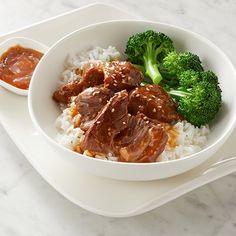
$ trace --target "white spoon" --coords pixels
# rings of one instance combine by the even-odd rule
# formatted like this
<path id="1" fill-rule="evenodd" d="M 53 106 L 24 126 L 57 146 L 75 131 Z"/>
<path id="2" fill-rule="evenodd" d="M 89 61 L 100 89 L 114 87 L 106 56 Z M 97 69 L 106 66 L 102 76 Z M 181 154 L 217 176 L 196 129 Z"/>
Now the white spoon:
<path id="1" fill-rule="evenodd" d="M 195 189 L 213 181 L 229 174 L 231 174 L 236 171 L 236 157 L 231 157 L 217 162 L 209 167 L 207 170 L 202 173 L 198 174 L 192 179 L 176 187 L 175 187 L 164 195 L 154 198 L 131 212 L 128 213 L 129 216 L 137 215 L 149 211 L 181 196 L 185 193 L 187 193 Z"/>
<path id="2" fill-rule="evenodd" d="M 18 45 L 19 45 L 25 48 L 30 48 L 38 51 L 42 53 L 44 53 L 47 51 L 48 47 L 39 42 L 36 41 L 28 38 L 19 37 L 15 37 L 7 40 L 6 40 L 0 44 L 0 56 L 10 48 L 15 46 Z M 0 79 L 0 85 L 10 91 L 19 95 L 27 96 L 28 94 L 28 90 L 24 89 L 21 89 L 9 84 L 4 81 Z"/>

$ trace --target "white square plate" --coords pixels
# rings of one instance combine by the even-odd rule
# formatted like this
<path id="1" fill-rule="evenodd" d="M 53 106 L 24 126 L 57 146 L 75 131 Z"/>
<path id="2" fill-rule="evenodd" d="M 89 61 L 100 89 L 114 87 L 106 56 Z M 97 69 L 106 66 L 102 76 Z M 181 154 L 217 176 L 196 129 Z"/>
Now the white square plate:
<path id="1" fill-rule="evenodd" d="M 191 171 L 179 176 L 163 180 L 143 182 L 134 182 L 116 181 L 95 176 L 80 171 L 62 158 L 47 144 L 42 136 L 37 133 L 29 117 L 26 97 L 22 97 L 11 93 L 0 87 L 0 121 L 12 139 L 28 160 L 47 182 L 65 197 L 77 205 L 87 210 L 101 215 L 115 217 L 124 217 L 141 214 L 170 201 L 196 188 L 235 171 L 236 167 L 234 160 L 227 160 L 219 163 L 212 167 L 212 165 L 224 156 L 226 157 L 233 156 L 236 152 L 233 148 L 236 135 L 235 131 L 225 144 L 223 148 L 206 163 Z M 119 9 L 103 4 L 94 4 L 50 19 L 0 37 L 0 42 L 8 38 L 16 36 L 28 37 L 50 46 L 60 38 L 65 35 L 81 27 L 94 23 L 108 20 L 125 19 L 133 19 L 137 18 Z"/>

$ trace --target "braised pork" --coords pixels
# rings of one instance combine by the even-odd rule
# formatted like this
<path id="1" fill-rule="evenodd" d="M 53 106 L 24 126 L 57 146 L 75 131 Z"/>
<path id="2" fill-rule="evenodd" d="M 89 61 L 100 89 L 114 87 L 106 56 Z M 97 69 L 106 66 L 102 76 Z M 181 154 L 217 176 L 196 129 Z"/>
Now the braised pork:
<path id="1" fill-rule="evenodd" d="M 88 151 L 94 155 L 96 154 L 101 155 L 106 155 L 113 152 L 112 147 L 113 138 L 124 129 L 126 128 L 128 119 L 128 109 L 127 111 L 128 103 L 128 94 L 126 91 L 122 91 L 115 94 L 103 108 L 96 117 L 95 121 L 90 128 L 86 131 L 84 140 L 81 145 L 81 149 L 84 151 Z"/>
<path id="2" fill-rule="evenodd" d="M 53 94 L 53 98 L 56 102 L 65 104 L 69 103 L 72 96 L 76 96 L 85 89 L 92 86 L 103 84 L 104 75 L 102 70 L 98 67 L 92 66 L 93 67 L 88 67 L 83 73 L 81 79 L 79 80 L 72 81 L 59 87 Z"/>
<path id="3" fill-rule="evenodd" d="M 142 114 L 134 116 L 130 116 L 128 122 L 127 127 L 117 135 L 114 139 L 113 143 L 115 154 L 119 157 L 119 161 L 128 162 L 155 162 L 157 158 L 163 151 L 165 147 L 168 140 L 168 136 L 161 124 L 156 123 L 158 122 L 153 123 L 150 119 L 146 117 Z"/>
<path id="4" fill-rule="evenodd" d="M 114 93 L 110 90 L 106 88 L 102 87 L 89 87 L 83 91 L 76 97 L 75 102 L 77 110 L 81 116 L 80 121 L 80 128 L 85 131 L 94 123 L 96 117 L 101 109 L 107 104 L 108 100 L 112 97 Z"/>
<path id="5" fill-rule="evenodd" d="M 143 80 L 143 76 L 141 72 L 133 65 L 129 62 L 123 61 L 114 61 L 109 63 L 107 63 L 104 67 L 103 69 L 104 73 L 104 86 L 114 91 L 120 91 L 126 89 L 128 90 L 133 88 L 139 86 L 142 80 Z"/>
<path id="6" fill-rule="evenodd" d="M 181 117 L 178 113 L 176 104 L 173 100 L 161 86 L 157 85 L 147 85 L 145 86 L 141 86 L 134 89 L 129 95 L 129 104 L 128 108 L 130 113 L 133 114 L 142 113 L 146 115 L 147 117 L 161 121 L 161 122 L 174 123 L 181 119 Z"/>

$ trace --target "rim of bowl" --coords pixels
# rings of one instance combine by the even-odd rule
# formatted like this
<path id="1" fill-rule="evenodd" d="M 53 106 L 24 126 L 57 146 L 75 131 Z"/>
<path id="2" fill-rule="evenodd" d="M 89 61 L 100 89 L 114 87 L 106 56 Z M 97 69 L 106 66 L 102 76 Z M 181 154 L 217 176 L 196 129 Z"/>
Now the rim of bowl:
<path id="1" fill-rule="evenodd" d="M 31 97 L 33 96 L 32 91 L 34 76 L 40 68 L 40 64 L 44 61 L 47 55 L 51 53 L 52 50 L 59 45 L 65 40 L 72 37 L 76 34 L 83 31 L 92 30 L 97 27 L 101 25 L 120 24 L 131 24 L 129 23 L 160 25 L 165 26 L 176 29 L 185 33 L 190 34 L 202 41 L 203 41 L 215 49 L 227 62 L 230 66 L 236 78 L 236 70 L 230 59 L 227 56 L 220 48 L 211 41 L 203 36 L 190 30 L 181 27 L 166 23 L 156 21 L 140 20 L 112 20 L 108 21 L 105 21 L 88 25 L 88 26 L 83 27 L 71 32 L 54 43 L 44 55 L 38 64 L 36 69 L 33 74 L 32 78 L 32 82 L 30 84 L 28 96 L 28 106 L 31 119 L 41 134 L 46 137 L 46 139 L 50 141 L 54 146 L 64 150 L 69 153 L 76 155 L 80 158 L 84 158 L 85 157 L 92 161 L 96 161 L 111 164 L 127 166 L 126 165 L 136 166 L 140 167 L 142 165 L 148 166 L 157 165 L 171 165 L 171 163 L 181 162 L 187 159 L 191 159 L 196 158 L 203 153 L 217 145 L 223 140 L 222 144 L 223 144 L 235 128 L 236 124 L 236 114 L 234 119 L 231 119 L 231 121 L 224 133 L 214 142 L 210 145 L 197 152 L 187 156 L 177 159 L 160 162 L 143 163 L 125 162 L 112 161 L 89 157 L 71 150 L 58 143 L 52 138 L 47 135 L 40 126 L 37 121 L 34 115 L 33 106 Z"/>

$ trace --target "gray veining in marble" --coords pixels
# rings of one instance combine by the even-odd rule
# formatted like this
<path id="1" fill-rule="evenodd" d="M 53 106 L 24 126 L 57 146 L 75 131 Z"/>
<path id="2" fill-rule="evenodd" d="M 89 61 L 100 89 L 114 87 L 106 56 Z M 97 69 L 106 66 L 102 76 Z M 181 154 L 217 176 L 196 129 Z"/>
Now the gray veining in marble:
<path id="1" fill-rule="evenodd" d="M 98 216 L 88 212 L 74 205 L 62 197 L 41 178 L 15 146 L 1 126 L 0 127 L 0 236 L 62 236 L 66 235 L 73 236 L 79 235 L 94 236 L 133 235 L 137 236 L 152 235 L 174 236 L 172 235 L 193 236 L 203 235 L 210 236 L 226 236 L 236 235 L 236 174 L 229 175 L 215 182 L 202 187 L 182 197 L 148 213 L 138 216 L 125 219 L 115 219 Z M 198 1 L 186 0 L 171 1 L 157 0 L 127 0 L 121 1 L 107 0 L 103 3 L 112 4 L 150 20 L 154 20 L 177 25 L 194 31 L 210 39 L 226 52 L 236 66 L 236 29 L 235 25 L 236 19 L 236 0 L 202 0 Z M 0 32 L 4 33 L 55 15 L 96 1 L 90 0 L 40 0 L 0 0 Z"/>

